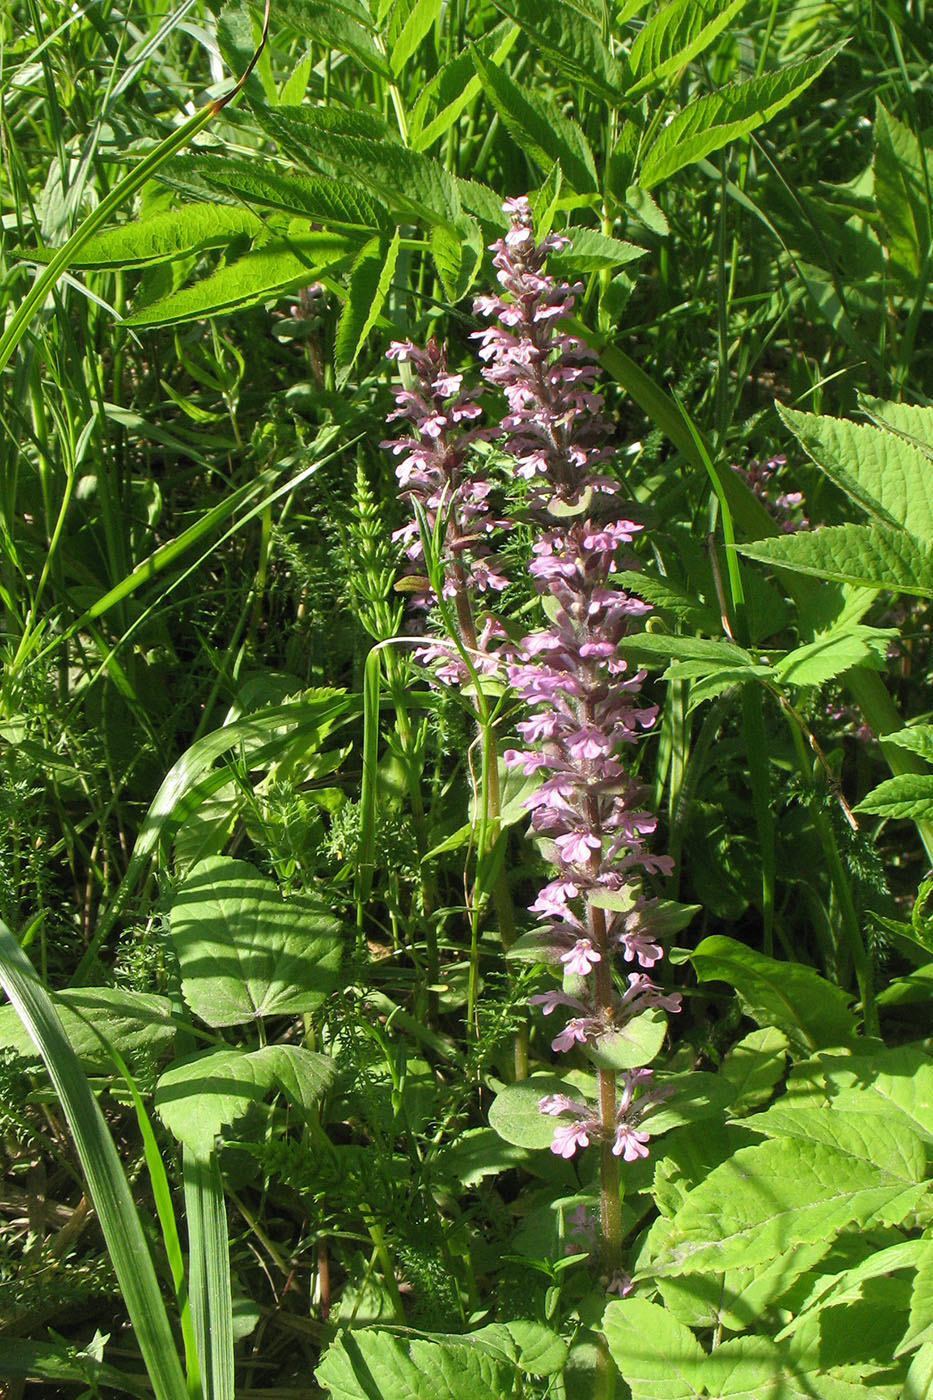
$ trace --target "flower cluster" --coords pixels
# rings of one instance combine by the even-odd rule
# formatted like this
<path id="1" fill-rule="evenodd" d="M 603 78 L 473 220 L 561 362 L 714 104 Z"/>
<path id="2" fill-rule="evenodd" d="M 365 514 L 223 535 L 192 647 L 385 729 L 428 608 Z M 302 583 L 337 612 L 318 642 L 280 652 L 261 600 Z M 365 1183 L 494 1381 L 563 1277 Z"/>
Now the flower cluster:
<path id="1" fill-rule="evenodd" d="M 778 454 L 766 460 L 752 459 L 745 468 L 733 463 L 733 469 L 738 473 L 780 526 L 782 533 L 790 533 L 809 528 L 810 524 L 802 509 L 804 497 L 801 491 L 774 491 L 775 479 L 786 464 L 786 455 Z"/>

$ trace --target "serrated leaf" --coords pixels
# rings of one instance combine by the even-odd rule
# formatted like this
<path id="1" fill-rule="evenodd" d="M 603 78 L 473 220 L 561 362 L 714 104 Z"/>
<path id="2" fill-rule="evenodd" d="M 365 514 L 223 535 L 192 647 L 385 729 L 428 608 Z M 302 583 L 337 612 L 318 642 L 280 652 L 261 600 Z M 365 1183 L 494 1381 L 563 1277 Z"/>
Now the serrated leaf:
<path id="1" fill-rule="evenodd" d="M 489 1109 L 489 1124 L 506 1142 L 529 1149 L 541 1149 L 549 1147 L 552 1142 L 555 1128 L 561 1120 L 553 1116 L 542 1113 L 538 1105 L 541 1098 L 551 1094 L 564 1094 L 575 1100 L 578 1096 L 570 1084 L 552 1075 L 535 1075 L 528 1079 L 508 1085 L 496 1097 Z"/>
<path id="2" fill-rule="evenodd" d="M 175 1035 L 171 1002 L 163 996 L 115 987 L 65 988 L 49 994 L 63 1029 L 76 1055 L 85 1067 L 96 1067 L 108 1072 L 114 1068 L 106 1046 L 111 1046 L 132 1064 L 136 1059 L 157 1057 L 167 1046 Z M 30 1058 L 38 1057 L 36 1048 L 13 1006 L 0 1006 L 0 1046 L 10 1047 L 20 1055 Z M 103 1042 L 95 1032 L 95 1028 L 102 1034 Z"/>
<path id="3" fill-rule="evenodd" d="M 443 65 L 419 95 L 410 118 L 410 143 L 415 150 L 425 150 L 451 127 L 463 111 L 482 91 L 470 51 L 465 49 Z M 500 65 L 514 46 L 520 32 L 517 27 L 504 21 L 474 41 L 491 63 Z M 427 119 L 431 110 L 435 114 Z"/>
<path id="4" fill-rule="evenodd" d="M 446 295 L 453 304 L 464 296 L 472 285 L 482 260 L 483 242 L 481 228 L 468 214 L 460 214 L 455 226 L 436 224 L 431 228 L 430 245 L 433 258 Z"/>
<path id="5" fill-rule="evenodd" d="M 345 304 L 337 327 L 334 350 L 337 384 L 341 387 L 345 384 L 366 339 L 381 313 L 394 275 L 400 244 L 400 232 L 397 228 L 391 238 L 385 237 L 371 240 L 364 248 L 354 264 L 348 280 Z"/>
<path id="6" fill-rule="evenodd" d="M 876 425 L 887 429 L 901 436 L 916 446 L 929 457 L 933 457 L 933 407 L 889 402 L 860 395 L 859 404 Z"/>
<path id="7" fill-rule="evenodd" d="M 227 313 L 278 297 L 288 291 L 311 283 L 327 273 L 333 274 L 357 249 L 359 241 L 340 233 L 312 232 L 285 239 L 276 239 L 254 249 L 192 286 L 179 290 L 126 318 L 125 324 L 136 326 L 171 325 Z"/>
<path id="8" fill-rule="evenodd" d="M 762 540 L 737 546 L 741 554 L 773 566 L 868 588 L 885 589 L 923 596 L 933 596 L 933 549 L 904 532 L 879 525 L 846 524 Z"/>
<path id="9" fill-rule="evenodd" d="M 733 1093 L 731 1104 L 732 1114 L 739 1115 L 769 1099 L 776 1085 L 784 1074 L 789 1043 L 784 1031 L 772 1026 L 751 1032 L 734 1046 L 720 1068 L 720 1073 L 732 1087 Z"/>
<path id="10" fill-rule="evenodd" d="M 754 659 L 747 651 L 730 641 L 659 632 L 646 632 L 625 639 L 620 648 L 624 655 L 631 656 L 647 664 L 657 664 L 670 659 L 694 660 L 712 665 L 726 665 L 732 668 L 741 669 L 754 666 Z"/>
<path id="11" fill-rule="evenodd" d="M 874 628 L 860 623 L 822 637 L 782 656 L 773 663 L 772 674 L 777 683 L 803 686 L 820 685 L 840 675 L 851 667 L 857 665 L 867 666 L 873 669 L 883 669 L 886 663 L 888 646 L 899 634 L 896 628 Z"/>
<path id="12" fill-rule="evenodd" d="M 639 186 L 647 190 L 684 167 L 697 161 L 757 128 L 795 100 L 815 79 L 839 51 L 838 45 L 828 51 L 782 69 L 698 98 L 677 113 L 661 131 L 648 153 L 638 175 Z"/>
<path id="13" fill-rule="evenodd" d="M 609 1302 L 603 1317 L 602 1326 L 611 1355 L 631 1392 L 632 1400 L 697 1400 L 704 1392 L 703 1370 L 707 1355 L 689 1329 L 675 1319 L 669 1310 L 638 1296 Z"/>
<path id="14" fill-rule="evenodd" d="M 929 251 L 932 233 L 930 199 L 927 182 L 927 171 L 933 152 L 929 147 L 924 152 L 913 132 L 878 102 L 874 129 L 874 193 L 879 212 L 888 233 L 889 258 L 892 269 L 910 284 L 915 283 Z"/>
<path id="15" fill-rule="evenodd" d="M 182 181 L 196 180 L 224 195 L 277 210 L 295 217 L 305 216 L 333 228 L 388 230 L 392 224 L 384 206 L 359 187 L 348 182 L 303 175 L 275 167 L 268 162 L 260 166 L 224 156 L 193 154 L 175 158 L 163 173 Z"/>
<path id="16" fill-rule="evenodd" d="M 875 1115 L 870 1119 L 853 1116 L 837 1126 L 837 1144 L 784 1137 L 771 1139 L 756 1147 L 741 1148 L 691 1192 L 673 1220 L 664 1253 L 652 1262 L 653 1272 L 673 1275 L 762 1266 L 783 1254 L 790 1240 L 801 1244 L 830 1238 L 850 1224 L 862 1224 L 883 1212 L 889 1219 L 908 1213 L 925 1189 L 926 1158 L 921 1143 L 910 1135 L 904 1142 L 899 1129 Z M 832 1121 L 832 1110 L 811 1110 Z"/>
<path id="17" fill-rule="evenodd" d="M 350 0 L 276 0 L 276 23 L 288 25 L 319 44 L 339 52 L 353 55 L 364 67 L 386 79 L 391 79 L 392 74 L 383 53 L 376 43 L 371 19 L 365 7 Z"/>
<path id="18" fill-rule="evenodd" d="M 89 239 L 71 265 L 83 269 L 116 267 L 125 269 L 155 265 L 215 248 L 225 247 L 237 238 L 246 237 L 252 240 L 264 232 L 263 221 L 249 210 L 216 203 L 190 203 L 179 208 L 105 230 Z M 55 254 L 38 251 L 28 256 L 42 262 Z"/>
<path id="19" fill-rule="evenodd" d="M 672 580 L 637 571 L 620 571 L 615 577 L 619 587 L 635 594 L 656 607 L 670 612 L 699 631 L 712 632 L 720 625 L 719 615 L 712 609 L 708 607 L 693 593 L 675 584 Z"/>
<path id="20" fill-rule="evenodd" d="M 263 1017 L 312 1010 L 336 985 L 342 949 L 342 925 L 321 902 L 301 894 L 283 900 L 276 884 L 247 862 L 226 857 L 214 857 L 194 867 L 176 890 L 170 913 L 170 930 L 180 967 L 183 996 L 194 1014 L 214 1028 L 253 1023 Z"/>
<path id="21" fill-rule="evenodd" d="M 920 1045 L 903 1045 L 878 1050 L 873 1054 L 834 1056 L 825 1053 L 819 1057 L 823 1069 L 827 1092 L 836 1108 L 885 1115 L 891 1124 L 901 1123 L 908 1134 L 915 1134 L 933 1147 L 933 1059 Z"/>
<path id="22" fill-rule="evenodd" d="M 505 1324 L 508 1331 L 518 1350 L 517 1362 L 522 1370 L 534 1376 L 556 1375 L 562 1371 L 568 1356 L 567 1342 L 550 1328 L 532 1320 L 516 1319 Z"/>
<path id="23" fill-rule="evenodd" d="M 556 67 L 573 81 L 615 106 L 628 80 L 627 68 L 615 58 L 603 39 L 599 23 L 565 0 L 495 0 L 496 7 L 519 25 L 532 40 L 553 62 Z"/>
<path id="24" fill-rule="evenodd" d="M 920 542 L 933 542 L 933 504 L 931 500 L 933 465 L 925 454 L 902 438 L 881 428 L 837 418 L 802 413 L 781 407 L 779 412 L 808 454 L 830 479 L 880 522 L 892 526 L 902 526 Z"/>
<path id="25" fill-rule="evenodd" d="M 572 247 L 562 252 L 551 254 L 548 265 L 551 271 L 570 277 L 577 273 L 596 271 L 621 266 L 645 256 L 647 250 L 629 242 L 614 238 L 593 229 L 571 227 L 565 231 L 572 240 Z"/>
<path id="26" fill-rule="evenodd" d="M 706 49 L 744 6 L 746 0 L 731 0 L 724 4 L 719 0 L 671 0 L 653 14 L 638 32 L 628 56 L 632 82 L 624 96 L 628 102 L 647 90 L 661 88 L 666 80 Z"/>
<path id="27" fill-rule="evenodd" d="M 923 1346 L 933 1344 L 933 1239 L 929 1238 L 913 1243 L 920 1252 L 916 1265 L 916 1271 L 912 1292 L 907 1329 L 899 1343 L 898 1354 Z"/>
<path id="28" fill-rule="evenodd" d="M 336 1069 L 329 1057 L 293 1045 L 267 1045 L 249 1053 L 236 1049 L 209 1051 L 180 1060 L 162 1075 L 155 1089 L 155 1107 L 169 1131 L 198 1157 L 207 1158 L 213 1150 L 215 1136 L 245 1114 L 251 1103 L 262 1101 L 274 1086 L 301 1110 L 307 1111 L 317 1102 L 336 1077 Z"/>
<path id="29" fill-rule="evenodd" d="M 925 820 L 933 818 L 933 775 L 921 774 L 904 774 L 881 783 L 852 809 L 858 813 L 866 813 L 885 817 L 889 819 L 918 819 Z"/>
<path id="30" fill-rule="evenodd" d="M 884 733 L 884 741 L 915 752 L 928 761 L 933 763 L 933 725 L 918 724 L 890 733 Z"/>
<path id="31" fill-rule="evenodd" d="M 344 1331 L 329 1347 L 315 1373 L 315 1379 L 337 1400 L 414 1400 L 501 1400 L 514 1392 L 516 1377 L 515 1364 L 469 1344 L 468 1339 L 437 1342 L 403 1337 L 373 1329 Z"/>
<path id="32" fill-rule="evenodd" d="M 400 74 L 405 64 L 417 50 L 426 36 L 437 20 L 441 10 L 442 0 L 415 0 L 389 55 L 389 67 L 394 75 Z"/>
<path id="33" fill-rule="evenodd" d="M 592 152 L 582 130 L 577 123 L 564 115 L 555 101 L 533 90 L 521 87 L 505 72 L 487 61 L 476 47 L 471 47 L 474 65 L 487 95 L 509 133 L 523 151 L 531 155 L 546 174 L 555 161 L 559 162 L 566 182 L 578 193 L 594 192 L 599 188 Z"/>
<path id="34" fill-rule="evenodd" d="M 690 957 L 700 981 L 716 980 L 725 982 L 737 991 L 752 1017 L 762 1025 L 777 1025 L 796 1043 L 811 1050 L 850 1043 L 856 1035 L 856 1020 L 849 1008 L 851 997 L 840 988 L 828 982 L 813 969 L 797 963 L 780 962 L 725 936 L 715 935 L 703 940 Z"/>

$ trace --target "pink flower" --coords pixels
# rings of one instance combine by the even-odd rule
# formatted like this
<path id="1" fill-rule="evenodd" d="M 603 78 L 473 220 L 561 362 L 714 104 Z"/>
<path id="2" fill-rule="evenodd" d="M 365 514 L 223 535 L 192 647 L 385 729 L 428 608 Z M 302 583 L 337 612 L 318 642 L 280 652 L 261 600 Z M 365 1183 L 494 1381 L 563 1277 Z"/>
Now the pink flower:
<path id="1" fill-rule="evenodd" d="M 614 1156 L 622 1156 L 624 1161 L 631 1162 L 649 1155 L 647 1144 L 651 1139 L 648 1133 L 638 1131 L 624 1123 L 618 1125 L 611 1150 Z"/>
<path id="2" fill-rule="evenodd" d="M 550 1146 L 551 1152 L 565 1159 L 571 1158 L 579 1147 L 584 1148 L 589 1145 L 589 1123 L 576 1121 L 565 1125 L 561 1124 L 555 1128 L 552 1142 Z"/>
<path id="3" fill-rule="evenodd" d="M 568 973 L 586 977 L 591 971 L 593 966 L 601 961 L 601 953 L 593 947 L 591 940 L 587 938 L 582 938 L 577 941 L 572 949 L 560 957 Z"/>

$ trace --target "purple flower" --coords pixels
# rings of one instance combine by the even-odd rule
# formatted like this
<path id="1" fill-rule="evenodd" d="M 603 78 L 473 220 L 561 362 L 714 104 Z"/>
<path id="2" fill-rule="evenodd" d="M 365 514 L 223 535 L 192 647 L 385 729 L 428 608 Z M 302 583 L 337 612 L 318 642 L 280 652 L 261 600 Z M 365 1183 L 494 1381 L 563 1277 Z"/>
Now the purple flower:
<path id="1" fill-rule="evenodd" d="M 571 1158 L 579 1147 L 588 1147 L 590 1140 L 589 1136 L 590 1126 L 589 1122 L 575 1121 L 568 1124 L 560 1124 L 555 1128 L 553 1138 L 550 1147 L 551 1152 L 565 1159 Z"/>
<path id="2" fill-rule="evenodd" d="M 576 975 L 586 977 L 597 963 L 601 961 L 602 956 L 600 952 L 594 948 L 589 938 L 581 938 L 575 943 L 574 947 L 561 957 L 561 961 L 565 966 L 567 972 Z"/>

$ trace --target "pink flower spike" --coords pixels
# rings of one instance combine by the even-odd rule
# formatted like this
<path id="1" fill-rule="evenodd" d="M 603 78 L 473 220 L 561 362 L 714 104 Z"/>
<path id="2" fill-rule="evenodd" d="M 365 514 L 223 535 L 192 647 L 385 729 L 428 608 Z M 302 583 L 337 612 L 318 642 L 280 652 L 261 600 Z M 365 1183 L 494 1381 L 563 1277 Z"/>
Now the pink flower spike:
<path id="1" fill-rule="evenodd" d="M 561 955 L 561 961 L 569 973 L 585 977 L 589 974 L 595 964 L 601 961 L 601 954 L 587 937 L 578 940 L 572 949 Z"/>

